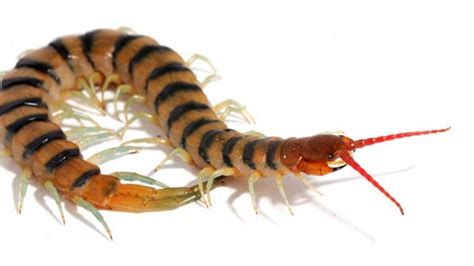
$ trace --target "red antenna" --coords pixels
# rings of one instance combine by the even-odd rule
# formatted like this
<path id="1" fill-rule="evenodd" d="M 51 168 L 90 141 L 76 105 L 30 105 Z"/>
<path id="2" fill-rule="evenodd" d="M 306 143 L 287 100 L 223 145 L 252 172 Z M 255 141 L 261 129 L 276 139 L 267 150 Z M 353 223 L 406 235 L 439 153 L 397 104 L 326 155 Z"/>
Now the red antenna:
<path id="1" fill-rule="evenodd" d="M 383 136 L 378 137 L 359 140 L 355 141 L 350 144 L 350 148 L 352 149 L 356 149 L 375 144 L 387 141 L 389 141 L 402 138 L 424 135 L 440 133 L 448 131 L 451 127 L 448 127 L 448 128 L 432 130 L 420 131 L 410 132 L 400 133 Z"/>
<path id="2" fill-rule="evenodd" d="M 358 172 L 364 177 L 374 186 L 381 192 L 391 201 L 398 207 L 402 215 L 404 215 L 404 211 L 400 203 L 389 193 L 364 169 L 347 153 L 343 152 L 338 156 Z"/>

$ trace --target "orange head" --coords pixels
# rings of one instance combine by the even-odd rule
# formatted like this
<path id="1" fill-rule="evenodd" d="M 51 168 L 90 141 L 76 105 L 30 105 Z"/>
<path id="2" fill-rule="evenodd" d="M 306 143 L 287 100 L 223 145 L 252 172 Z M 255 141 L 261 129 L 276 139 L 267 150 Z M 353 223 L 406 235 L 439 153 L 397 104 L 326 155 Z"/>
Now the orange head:
<path id="1" fill-rule="evenodd" d="M 414 136 L 438 133 L 447 131 L 449 128 L 444 129 L 423 131 L 401 133 L 378 137 L 359 140 L 355 141 L 345 136 L 340 135 L 322 134 L 306 138 L 295 138 L 287 140 L 283 146 L 281 153 L 282 163 L 295 173 L 304 173 L 312 175 L 323 175 L 334 172 L 341 169 L 347 165 L 351 166 L 371 183 L 394 203 L 395 203 L 403 215 L 404 212 L 400 204 L 376 181 L 353 159 L 353 152 L 357 149 L 370 145 L 396 139 Z"/>

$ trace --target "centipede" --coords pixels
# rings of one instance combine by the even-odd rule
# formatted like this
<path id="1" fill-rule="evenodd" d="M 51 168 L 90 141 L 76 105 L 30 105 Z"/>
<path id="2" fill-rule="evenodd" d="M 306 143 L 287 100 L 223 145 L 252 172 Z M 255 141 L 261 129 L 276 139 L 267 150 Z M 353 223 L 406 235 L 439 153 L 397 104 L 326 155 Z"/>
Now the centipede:
<path id="1" fill-rule="evenodd" d="M 325 133 L 307 137 L 282 138 L 265 136 L 255 132 L 242 133 L 227 126 L 224 118 L 231 112 L 249 120 L 253 120 L 240 103 L 229 100 L 213 106 L 202 89 L 215 77 L 215 72 L 200 81 L 191 66 L 196 60 L 209 61 L 205 56 L 196 55 L 186 62 L 177 52 L 147 36 L 125 30 L 99 29 L 80 35 L 70 35 L 57 38 L 44 47 L 24 53 L 12 70 L 3 73 L 0 83 L 0 138 L 5 146 L 0 155 L 11 158 L 22 168 L 17 212 L 21 212 L 28 184 L 33 178 L 54 197 L 64 222 L 63 199 L 89 211 L 97 218 L 112 239 L 111 231 L 100 210 L 139 212 L 171 210 L 195 201 L 210 206 L 210 192 L 216 185 L 216 181 L 231 177 L 241 177 L 246 179 L 253 209 L 258 212 L 254 186 L 261 179 L 270 177 L 275 179 L 281 197 L 291 211 L 282 180 L 288 176 L 296 177 L 308 186 L 312 186 L 306 177 L 330 174 L 349 166 L 368 181 L 404 214 L 403 206 L 367 172 L 354 158 L 354 151 L 372 145 L 403 138 L 446 132 L 450 127 L 431 130 L 413 131 L 355 140 L 339 133 Z M 146 175 L 128 172 L 102 173 L 98 165 L 102 160 L 126 153 L 136 152 L 135 146 L 150 143 L 172 147 L 172 152 L 157 166 L 156 171 L 167 160 L 177 157 L 199 169 L 194 186 L 170 187 Z M 79 100 L 105 114 L 104 92 L 108 90 L 115 90 L 114 104 L 116 115 L 119 95 L 128 96 L 124 106 L 125 125 L 121 137 L 132 122 L 139 120 L 155 123 L 163 132 L 163 136 L 131 140 L 119 146 L 102 151 L 87 159 L 82 156 L 81 147 L 92 145 L 115 133 L 102 127 L 89 116 L 66 102 L 69 98 Z M 138 112 L 130 116 L 130 107 L 135 104 L 142 105 L 151 111 Z M 67 131 L 61 125 L 66 120 L 76 121 L 80 125 Z"/>

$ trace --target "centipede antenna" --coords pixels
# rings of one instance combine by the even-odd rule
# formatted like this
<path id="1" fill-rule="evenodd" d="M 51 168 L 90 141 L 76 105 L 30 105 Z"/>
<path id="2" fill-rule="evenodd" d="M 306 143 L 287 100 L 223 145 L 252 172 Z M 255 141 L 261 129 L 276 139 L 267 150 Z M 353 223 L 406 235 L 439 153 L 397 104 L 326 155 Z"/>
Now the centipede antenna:
<path id="1" fill-rule="evenodd" d="M 355 170 L 361 174 L 364 177 L 375 187 L 381 192 L 391 201 L 398 207 L 402 215 L 404 215 L 404 211 L 400 203 L 389 193 L 369 174 L 347 153 L 342 153 L 338 156 L 343 160 Z"/>
<path id="2" fill-rule="evenodd" d="M 379 143 L 393 140 L 403 138 L 415 136 L 425 135 L 432 134 L 440 133 L 448 131 L 452 127 L 448 127 L 448 128 L 432 130 L 420 131 L 409 132 L 393 134 L 389 135 L 372 138 L 358 140 L 351 143 L 350 145 L 350 149 L 355 149 Z"/>

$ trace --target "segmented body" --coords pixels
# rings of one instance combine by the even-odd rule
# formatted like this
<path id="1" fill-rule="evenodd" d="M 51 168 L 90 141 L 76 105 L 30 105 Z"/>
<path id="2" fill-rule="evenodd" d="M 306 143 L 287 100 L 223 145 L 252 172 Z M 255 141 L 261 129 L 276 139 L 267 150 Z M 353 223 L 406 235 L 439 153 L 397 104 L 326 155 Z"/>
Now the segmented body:
<path id="1" fill-rule="evenodd" d="M 212 188 L 212 179 L 222 176 L 242 176 L 247 177 L 255 211 L 257 209 L 253 184 L 261 177 L 273 176 L 284 201 L 289 205 L 282 183 L 282 176 L 291 173 L 296 174 L 305 184 L 310 185 L 298 174 L 323 175 L 334 172 L 349 164 L 399 208 L 400 212 L 404 213 L 401 204 L 392 196 L 352 158 L 352 151 L 369 145 L 401 138 L 445 132 L 450 128 L 401 133 L 355 141 L 343 135 L 321 134 L 310 137 L 285 139 L 244 134 L 228 128 L 212 108 L 195 75 L 176 52 L 149 37 L 112 30 L 96 30 L 85 34 L 58 38 L 47 46 L 28 53 L 18 62 L 15 68 L 4 75 L 0 85 L 0 136 L 11 155 L 24 171 L 26 176 L 32 175 L 41 182 L 55 195 L 58 191 L 81 206 L 93 212 L 110 232 L 105 222 L 94 207 L 124 211 L 152 211 L 173 209 L 198 199 Z M 65 134 L 59 126 L 51 121 L 51 108 L 63 104 L 62 91 L 77 88 L 76 81 L 80 78 L 93 76 L 97 71 L 108 77 L 118 75 L 120 84 L 130 84 L 134 94 L 143 96 L 148 107 L 154 111 L 155 119 L 168 137 L 167 141 L 180 151 L 184 151 L 187 159 L 202 170 L 198 176 L 199 185 L 187 188 L 169 188 L 157 189 L 145 186 L 121 183 L 119 177 L 125 180 L 143 181 L 148 184 L 160 184 L 143 176 L 102 175 L 98 166 L 83 159 L 78 146 L 67 139 Z M 209 180 L 204 189 L 203 179 Z"/>
<path id="2" fill-rule="evenodd" d="M 48 107 L 58 101 L 61 90 L 75 88 L 77 77 L 87 77 L 98 71 L 107 76 L 117 72 L 123 83 L 131 84 L 137 94 L 144 95 L 150 108 L 156 111 L 160 127 L 164 130 L 174 146 L 183 148 L 189 153 L 197 166 L 201 168 L 211 166 L 216 169 L 233 167 L 239 175 L 248 176 L 255 172 L 264 175 L 284 174 L 290 171 L 281 162 L 280 154 L 284 141 L 278 138 L 260 138 L 240 133 L 230 129 L 220 120 L 212 109 L 206 96 L 198 85 L 196 77 L 176 52 L 167 47 L 160 45 L 150 37 L 129 34 L 112 30 L 95 30 L 82 35 L 70 36 L 58 38 L 47 46 L 30 52 L 19 61 L 14 69 L 4 75 L 0 88 L 0 136 L 6 147 L 12 151 L 12 156 L 21 167 L 31 169 L 34 177 L 42 181 L 51 180 L 58 189 L 67 196 L 79 195 L 101 208 L 108 207 L 104 203 L 116 190 L 117 178 L 101 175 L 99 167 L 83 159 L 77 145 L 67 140 L 60 127 L 52 122 Z"/>

